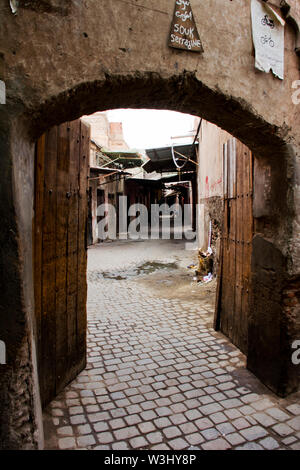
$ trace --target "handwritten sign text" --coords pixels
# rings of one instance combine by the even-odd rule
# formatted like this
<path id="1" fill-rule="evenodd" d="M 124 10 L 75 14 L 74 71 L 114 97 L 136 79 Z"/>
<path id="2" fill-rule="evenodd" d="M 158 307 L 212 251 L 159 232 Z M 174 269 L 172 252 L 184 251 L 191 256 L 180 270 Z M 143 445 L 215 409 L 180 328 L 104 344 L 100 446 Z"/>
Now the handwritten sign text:
<path id="1" fill-rule="evenodd" d="M 195 21 L 193 15 L 192 9 L 189 0 L 176 0 L 173 21 L 171 26 L 171 30 L 168 45 L 173 48 L 180 49 L 203 53 L 203 49 L 202 44 L 200 39 Z"/>

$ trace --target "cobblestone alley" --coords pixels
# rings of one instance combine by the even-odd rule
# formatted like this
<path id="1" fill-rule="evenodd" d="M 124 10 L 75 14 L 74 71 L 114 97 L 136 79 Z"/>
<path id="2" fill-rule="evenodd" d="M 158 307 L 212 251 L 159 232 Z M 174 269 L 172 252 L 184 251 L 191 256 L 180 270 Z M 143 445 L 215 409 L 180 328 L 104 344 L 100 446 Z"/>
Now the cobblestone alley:
<path id="1" fill-rule="evenodd" d="M 186 267 L 193 261 L 194 251 L 185 251 L 182 241 L 107 242 L 89 249 L 88 282 L 88 361 L 86 369 L 45 410 L 46 449 L 179 449 L 300 449 L 300 416 L 299 393 L 280 400 L 260 383 L 245 367 L 245 357 L 221 334 L 211 328 L 214 306 L 214 281 L 202 288 L 193 281 L 193 273 Z"/>

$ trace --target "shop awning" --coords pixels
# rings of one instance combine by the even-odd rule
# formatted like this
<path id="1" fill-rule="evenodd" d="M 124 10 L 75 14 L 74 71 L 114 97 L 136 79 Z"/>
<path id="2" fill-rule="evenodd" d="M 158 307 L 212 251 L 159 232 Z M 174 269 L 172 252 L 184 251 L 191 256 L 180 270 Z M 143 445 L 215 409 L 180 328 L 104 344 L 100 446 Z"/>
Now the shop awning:
<path id="1" fill-rule="evenodd" d="M 163 148 L 147 149 L 146 153 L 150 160 L 146 162 L 143 166 L 144 170 L 150 173 L 155 171 L 158 172 L 172 172 L 177 171 L 175 164 L 172 157 L 172 147 L 161 147 Z M 195 148 L 192 144 L 189 145 L 177 145 L 173 147 L 175 154 L 176 158 L 181 159 L 179 163 L 183 163 L 184 159 L 181 155 L 197 162 L 197 158 Z M 184 171 L 196 171 L 196 166 L 194 162 L 188 161 L 184 168 Z"/>

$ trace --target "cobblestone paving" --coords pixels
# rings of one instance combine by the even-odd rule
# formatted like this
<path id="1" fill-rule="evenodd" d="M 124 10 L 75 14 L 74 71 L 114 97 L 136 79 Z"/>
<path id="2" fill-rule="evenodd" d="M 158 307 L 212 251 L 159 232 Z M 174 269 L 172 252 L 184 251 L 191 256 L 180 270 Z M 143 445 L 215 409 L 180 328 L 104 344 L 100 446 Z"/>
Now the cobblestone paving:
<path id="1" fill-rule="evenodd" d="M 196 304 L 188 299 L 162 298 L 157 291 L 150 291 L 133 279 L 118 280 L 100 279 L 90 271 L 88 302 L 88 367 L 50 404 L 45 413 L 46 447 L 64 449 L 148 449 L 167 450 L 202 449 L 206 450 L 245 449 L 291 449 L 300 450 L 300 406 L 299 393 L 285 399 L 279 399 L 261 384 L 245 367 L 245 357 L 222 335 L 211 328 L 213 306 L 206 301 Z"/>

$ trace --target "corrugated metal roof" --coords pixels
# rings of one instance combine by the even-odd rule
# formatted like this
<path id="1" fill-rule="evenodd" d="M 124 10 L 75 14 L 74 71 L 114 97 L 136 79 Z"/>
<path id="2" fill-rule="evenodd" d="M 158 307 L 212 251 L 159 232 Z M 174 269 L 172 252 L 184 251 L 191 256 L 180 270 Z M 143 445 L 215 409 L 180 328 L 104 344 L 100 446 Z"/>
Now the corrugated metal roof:
<path id="1" fill-rule="evenodd" d="M 143 158 L 142 160 L 141 154 L 134 150 L 119 150 L 113 151 L 107 150 L 103 148 L 101 152 L 107 156 L 107 157 L 111 158 L 115 165 L 121 165 L 124 169 L 129 168 L 141 167 L 143 163 Z"/>
<path id="2" fill-rule="evenodd" d="M 146 153 L 150 160 L 143 165 L 143 167 L 146 171 L 150 173 L 154 171 L 161 172 L 167 172 L 178 171 L 174 163 L 172 156 L 172 147 L 161 147 L 163 148 L 147 149 Z M 188 145 L 177 145 L 173 147 L 174 151 L 178 152 L 183 155 L 196 161 L 196 156 L 195 147 L 191 144 Z M 191 162 L 187 162 L 184 168 L 184 171 L 195 171 L 196 169 L 195 164 Z M 176 157 L 180 158 L 180 157 L 176 152 Z M 180 162 L 183 163 L 183 160 Z"/>

